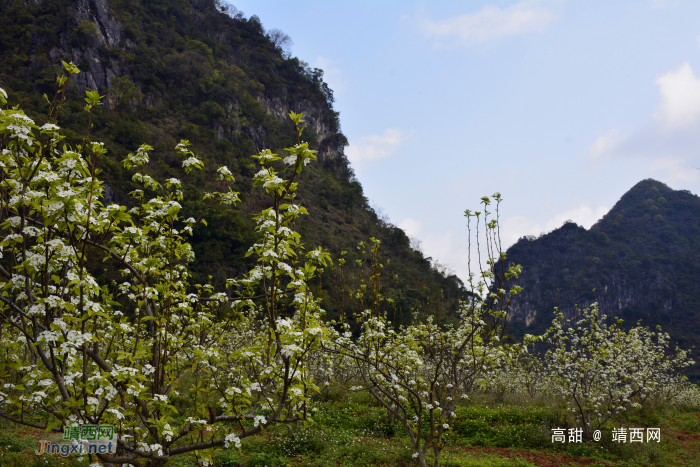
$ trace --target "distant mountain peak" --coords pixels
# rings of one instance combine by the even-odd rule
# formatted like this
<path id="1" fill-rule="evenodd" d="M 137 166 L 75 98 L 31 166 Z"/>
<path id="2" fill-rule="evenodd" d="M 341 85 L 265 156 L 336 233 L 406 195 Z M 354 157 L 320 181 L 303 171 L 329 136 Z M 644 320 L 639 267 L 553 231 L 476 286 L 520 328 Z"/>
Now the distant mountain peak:
<path id="1" fill-rule="evenodd" d="M 507 262 L 521 265 L 524 269 L 518 283 L 524 290 L 514 298 L 511 317 L 512 329 L 517 333 L 538 333 L 550 325 L 556 307 L 569 318 L 594 302 L 600 302 L 602 313 L 621 317 L 631 325 L 641 319 L 643 324 L 653 326 L 660 324 L 682 347 L 700 349 L 700 213 L 700 198 L 686 190 L 675 190 L 658 180 L 647 179 L 633 185 L 603 218 L 588 230 L 570 222 L 544 236 L 522 239 L 507 251 Z"/>

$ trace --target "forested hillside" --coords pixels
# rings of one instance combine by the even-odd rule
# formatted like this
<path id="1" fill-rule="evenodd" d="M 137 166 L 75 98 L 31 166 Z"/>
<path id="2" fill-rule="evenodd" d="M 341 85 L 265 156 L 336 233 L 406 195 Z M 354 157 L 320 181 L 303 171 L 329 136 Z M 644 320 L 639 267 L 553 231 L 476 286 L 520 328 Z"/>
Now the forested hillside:
<path id="1" fill-rule="evenodd" d="M 197 257 L 192 270 L 203 280 L 212 275 L 212 283 L 220 287 L 227 277 L 237 277 L 246 270 L 246 253 L 255 240 L 251 215 L 265 205 L 265 199 L 251 190 L 257 166 L 250 156 L 268 148 L 276 152 L 295 143 L 294 126 L 287 116 L 290 110 L 304 113 L 307 124 L 304 137 L 318 153 L 319 163 L 311 165 L 302 177 L 300 198 L 311 214 L 298 226 L 308 249 L 319 245 L 329 249 L 336 259 L 347 250 L 344 276 L 348 290 L 341 287 L 338 262 L 322 275 L 324 307 L 336 314 L 350 288 L 356 288 L 367 262 L 355 263 L 360 256 L 357 244 L 374 236 L 382 241 L 385 295 L 397 298 L 399 316 L 408 318 L 412 309 L 440 306 L 452 310 L 465 291 L 456 276 L 447 277 L 433 269 L 429 259 L 410 247 L 406 233 L 382 219 L 371 209 L 343 151 L 348 142 L 341 131 L 339 115 L 333 108 L 333 92 L 323 80 L 323 72 L 290 55 L 282 31 L 266 31 L 258 17 L 246 17 L 234 7 L 210 0 L 45 0 L 36 2 L 0 1 L 0 85 L 7 90 L 11 103 L 19 104 L 40 126 L 45 120 L 47 104 L 43 95 L 54 95 L 56 76 L 61 73 L 61 61 L 72 61 L 83 71 L 72 79 L 68 88 L 69 101 L 61 110 L 58 123 L 68 136 L 66 143 L 74 145 L 81 141 L 88 122 L 82 97 L 88 88 L 106 96 L 92 118 L 92 138 L 104 142 L 109 153 L 97 163 L 108 183 L 105 199 L 128 203 L 126 194 L 136 187 L 120 161 L 144 142 L 154 147 L 148 169 L 156 178 L 182 177 L 186 200 L 201 199 L 202 192 L 216 182 L 215 166 L 226 164 L 233 173 L 243 204 L 237 209 L 211 208 L 205 215 L 209 225 L 196 227 L 193 243 Z M 172 149 L 182 138 L 190 141 L 192 149 L 202 157 L 210 171 L 184 176 Z M 183 209 L 196 218 L 204 204 L 190 200 Z"/>
<path id="2" fill-rule="evenodd" d="M 603 313 L 623 318 L 630 327 L 641 320 L 642 324 L 652 326 L 661 325 L 681 348 L 695 347 L 694 355 L 698 355 L 700 337 L 700 198 L 687 191 L 675 191 L 659 181 L 649 179 L 640 182 L 629 190 L 607 214 L 589 230 L 570 222 L 544 236 L 522 238 L 507 251 L 507 261 L 522 265 L 524 270 L 518 282 L 525 289 L 514 299 L 511 328 L 517 333 L 539 333 L 552 322 L 555 306 L 568 317 L 575 317 L 579 311 L 594 302 L 599 302 Z M 689 370 L 697 379 L 698 365 Z"/>

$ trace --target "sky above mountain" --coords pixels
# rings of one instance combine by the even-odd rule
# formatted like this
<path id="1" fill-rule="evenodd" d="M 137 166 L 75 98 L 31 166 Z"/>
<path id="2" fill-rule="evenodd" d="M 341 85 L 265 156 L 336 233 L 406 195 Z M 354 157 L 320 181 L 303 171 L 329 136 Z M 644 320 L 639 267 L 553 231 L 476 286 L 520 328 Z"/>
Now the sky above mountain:
<path id="1" fill-rule="evenodd" d="M 700 2 L 662 0 L 590 2 L 558 1 L 443 1 L 439 2 L 375 1 L 238 0 L 233 4 L 247 16 L 258 15 L 266 29 L 280 28 L 293 39 L 292 54 L 325 72 L 325 79 L 334 91 L 343 131 L 352 144 L 345 150 L 372 205 L 418 240 L 427 255 L 451 266 L 463 278 L 467 276 L 468 245 L 464 209 L 479 209 L 479 198 L 499 191 L 504 197 L 500 215 L 504 248 L 523 236 L 552 231 L 570 219 L 588 228 L 605 214 L 624 193 L 643 178 L 656 178 L 675 189 L 700 190 Z"/>

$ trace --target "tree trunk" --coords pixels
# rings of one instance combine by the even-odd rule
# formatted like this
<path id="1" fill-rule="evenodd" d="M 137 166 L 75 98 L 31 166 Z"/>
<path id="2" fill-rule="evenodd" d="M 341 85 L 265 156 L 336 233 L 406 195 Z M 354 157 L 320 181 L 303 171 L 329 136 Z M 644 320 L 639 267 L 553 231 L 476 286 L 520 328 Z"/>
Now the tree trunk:
<path id="1" fill-rule="evenodd" d="M 433 448 L 435 458 L 434 463 L 434 467 L 440 467 L 441 461 L 441 451 L 442 449 L 434 445 Z"/>

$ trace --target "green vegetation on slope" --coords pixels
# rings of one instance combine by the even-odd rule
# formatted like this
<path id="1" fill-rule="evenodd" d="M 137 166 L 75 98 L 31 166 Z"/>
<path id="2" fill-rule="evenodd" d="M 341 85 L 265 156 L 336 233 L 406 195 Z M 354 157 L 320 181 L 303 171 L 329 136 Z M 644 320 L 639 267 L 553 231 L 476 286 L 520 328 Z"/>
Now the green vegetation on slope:
<path id="1" fill-rule="evenodd" d="M 357 286 L 362 269 L 353 261 L 361 256 L 356 244 L 375 236 L 382 241 L 382 256 L 390 261 L 385 270 L 385 294 L 397 298 L 398 319 L 408 320 L 412 309 L 441 307 L 453 311 L 464 290 L 457 276 L 446 277 L 433 269 L 422 253 L 411 248 L 405 232 L 381 219 L 370 207 L 343 151 L 348 141 L 341 132 L 338 113 L 332 109 L 333 92 L 322 79 L 324 73 L 287 54 L 271 40 L 258 17 L 222 13 L 218 2 L 207 0 L 167 0 L 155 2 L 140 0 L 49 0 L 28 3 L 0 0 L 0 85 L 6 89 L 14 104 L 19 104 L 41 126 L 47 106 L 41 94 L 53 95 L 55 76 L 60 73 L 60 60 L 74 61 L 82 70 L 69 87 L 69 104 L 63 107 L 58 122 L 71 145 L 81 141 L 88 121 L 81 103 L 84 90 L 91 87 L 106 96 L 106 104 L 94 113 L 92 138 L 104 142 L 109 155 L 100 161 L 101 177 L 109 182 L 105 201 L 129 202 L 125 195 L 136 187 L 119 161 L 144 142 L 154 147 L 148 169 L 158 180 L 181 176 L 182 169 L 172 149 L 181 139 L 188 139 L 194 152 L 202 155 L 208 167 L 228 165 L 236 179 L 235 191 L 241 191 L 242 206 L 233 210 L 214 207 L 206 213 L 208 228 L 196 228 L 193 243 L 197 260 L 193 268 L 196 280 L 203 281 L 210 275 L 215 286 L 223 285 L 226 277 L 239 277 L 248 265 L 244 256 L 255 240 L 250 214 L 264 207 L 265 199 L 252 191 L 252 178 L 258 170 L 250 156 L 266 148 L 276 153 L 295 142 L 293 126 L 287 115 L 289 111 L 304 112 L 308 124 L 304 136 L 319 153 L 320 164 L 314 164 L 301 177 L 300 199 L 313 215 L 298 227 L 308 246 L 323 245 L 339 258 L 341 251 L 348 251 L 345 275 L 349 289 Z M 330 285 L 339 283 L 340 272 L 337 263 L 322 275 L 324 306 L 335 317 L 344 300 L 342 290 Z M 183 179 L 185 199 L 201 199 L 201 193 L 217 179 L 212 170 Z M 204 204 L 191 202 L 184 205 L 184 212 L 196 217 Z"/>

